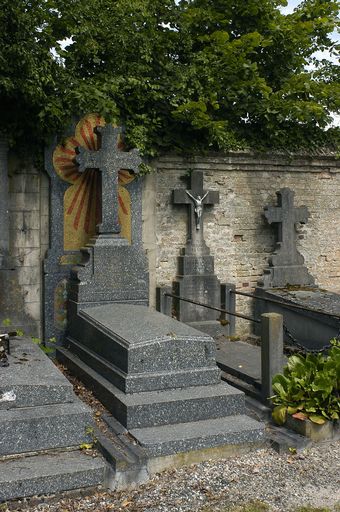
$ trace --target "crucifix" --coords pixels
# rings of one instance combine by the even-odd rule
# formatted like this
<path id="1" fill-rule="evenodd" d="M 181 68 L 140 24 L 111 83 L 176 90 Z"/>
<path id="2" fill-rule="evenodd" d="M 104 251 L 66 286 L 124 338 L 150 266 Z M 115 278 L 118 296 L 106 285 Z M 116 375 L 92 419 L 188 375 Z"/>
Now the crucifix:
<path id="1" fill-rule="evenodd" d="M 118 217 L 118 174 L 120 170 L 127 170 L 135 173 L 139 173 L 139 166 L 142 162 L 138 149 L 133 149 L 128 152 L 121 151 L 118 147 L 119 137 L 122 131 L 121 127 L 113 127 L 110 123 L 102 127 L 96 127 L 96 133 L 100 134 L 101 145 L 100 149 L 96 151 L 90 151 L 82 147 L 78 147 L 76 160 L 79 165 L 79 172 L 83 172 L 87 169 L 96 169 L 101 173 L 102 181 L 102 221 L 98 228 L 98 232 L 103 235 L 120 234 L 121 228 Z"/>
<path id="2" fill-rule="evenodd" d="M 219 201 L 219 191 L 205 191 L 203 188 L 203 171 L 192 171 L 190 178 L 190 190 L 178 189 L 173 190 L 173 204 L 184 204 L 189 206 L 188 238 L 188 243 L 195 245 L 205 245 L 203 237 L 203 220 L 204 206 L 217 204 Z"/>
<path id="3" fill-rule="evenodd" d="M 304 259 L 299 253 L 296 246 L 296 234 L 295 224 L 300 223 L 304 224 L 308 221 L 309 213 L 306 206 L 294 207 L 294 191 L 288 188 L 282 188 L 276 193 L 278 198 L 278 206 L 266 206 L 264 209 L 266 218 L 270 224 L 274 223 L 278 225 L 278 231 L 277 250 L 272 259 L 272 265 L 299 265 L 303 264 Z"/>

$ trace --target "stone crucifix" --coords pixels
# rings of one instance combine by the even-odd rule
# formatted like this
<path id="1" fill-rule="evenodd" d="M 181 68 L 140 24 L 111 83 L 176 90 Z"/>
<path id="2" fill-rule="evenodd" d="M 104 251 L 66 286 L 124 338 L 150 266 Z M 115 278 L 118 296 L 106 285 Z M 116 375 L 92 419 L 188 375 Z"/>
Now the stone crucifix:
<path id="1" fill-rule="evenodd" d="M 217 204 L 219 201 L 219 191 L 205 191 L 203 188 L 203 172 L 194 170 L 191 174 L 190 179 L 190 190 L 178 189 L 173 190 L 173 204 L 182 204 L 189 205 L 188 241 L 190 244 L 200 243 L 204 243 L 203 238 L 203 220 L 204 206 Z"/>
<path id="2" fill-rule="evenodd" d="M 121 127 L 113 127 L 110 123 L 103 127 L 96 127 L 96 133 L 100 134 L 101 144 L 100 150 L 94 151 L 90 151 L 81 147 L 76 148 L 78 155 L 75 159 L 79 165 L 79 172 L 83 172 L 87 169 L 96 169 L 101 172 L 102 180 L 102 222 L 98 227 L 99 234 L 107 235 L 120 233 L 121 229 L 118 217 L 118 174 L 120 170 L 126 170 L 138 173 L 142 160 L 137 149 L 133 149 L 128 152 L 121 151 L 118 147 L 119 137 L 122 132 Z"/>
<path id="3" fill-rule="evenodd" d="M 306 206 L 294 207 L 294 191 L 288 188 L 282 188 L 276 193 L 278 200 L 278 206 L 266 206 L 264 209 L 266 218 L 270 224 L 274 223 L 278 225 L 277 249 L 271 259 L 272 266 L 302 265 L 304 262 L 304 258 L 298 251 L 296 245 L 296 231 L 295 227 L 297 223 L 306 224 L 308 219 L 309 213 Z"/>

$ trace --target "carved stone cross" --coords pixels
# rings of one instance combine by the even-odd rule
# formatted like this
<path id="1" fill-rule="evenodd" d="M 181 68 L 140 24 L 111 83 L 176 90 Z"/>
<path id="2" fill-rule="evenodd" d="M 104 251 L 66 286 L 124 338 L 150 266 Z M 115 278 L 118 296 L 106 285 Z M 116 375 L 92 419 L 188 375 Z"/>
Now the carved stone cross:
<path id="1" fill-rule="evenodd" d="M 190 179 L 190 190 L 178 189 L 173 190 L 173 204 L 182 204 L 189 205 L 188 241 L 191 244 L 203 243 L 203 220 L 204 206 L 217 204 L 219 201 L 219 191 L 205 191 L 203 188 L 203 171 L 192 171 Z"/>
<path id="2" fill-rule="evenodd" d="M 295 225 L 298 223 L 306 223 L 309 216 L 308 210 L 306 206 L 294 207 L 294 191 L 288 188 L 282 188 L 276 193 L 278 198 L 278 206 L 267 206 L 264 208 L 265 212 L 265 216 L 269 223 L 276 223 L 278 226 L 278 232 L 277 249 L 272 259 L 272 265 L 299 265 L 303 264 L 304 260 L 302 256 L 298 251 L 296 247 L 296 234 Z"/>
<path id="3" fill-rule="evenodd" d="M 96 128 L 96 132 L 100 134 L 101 138 L 101 146 L 99 150 L 95 151 L 90 151 L 81 147 L 77 149 L 78 155 L 76 159 L 79 166 L 79 171 L 83 172 L 87 169 L 96 169 L 101 172 L 102 180 L 102 222 L 98 227 L 99 234 L 118 234 L 121 230 L 118 217 L 118 172 L 121 170 L 127 170 L 139 173 L 139 166 L 142 162 L 138 150 L 134 149 L 128 152 L 121 151 L 118 147 L 119 136 L 121 133 L 121 128 L 114 128 L 110 123 L 105 126 Z"/>

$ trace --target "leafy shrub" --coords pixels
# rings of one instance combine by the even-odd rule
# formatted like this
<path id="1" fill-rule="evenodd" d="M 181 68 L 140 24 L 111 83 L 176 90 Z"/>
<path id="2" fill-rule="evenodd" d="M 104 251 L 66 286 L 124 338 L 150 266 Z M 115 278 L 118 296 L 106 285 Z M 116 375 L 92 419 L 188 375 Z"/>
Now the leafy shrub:
<path id="1" fill-rule="evenodd" d="M 332 347 L 326 355 L 321 354 L 293 355 L 288 359 L 288 363 L 282 374 L 276 375 L 273 379 L 273 389 L 275 394 L 271 399 L 276 406 L 272 414 L 274 421 L 279 424 L 284 424 L 289 414 L 302 420 L 309 419 L 316 424 L 323 424 L 327 420 L 338 420 L 340 416 L 340 340 L 332 339 L 331 343 Z"/>

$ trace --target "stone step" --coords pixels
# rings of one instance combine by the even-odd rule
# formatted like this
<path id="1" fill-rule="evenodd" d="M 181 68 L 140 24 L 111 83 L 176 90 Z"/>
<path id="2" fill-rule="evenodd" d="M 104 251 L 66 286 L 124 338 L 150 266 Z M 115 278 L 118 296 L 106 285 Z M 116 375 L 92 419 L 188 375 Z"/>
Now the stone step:
<path id="1" fill-rule="evenodd" d="M 236 415 L 233 416 L 186 423 L 180 423 L 176 425 L 169 425 L 145 428 L 133 429 L 129 432 L 140 444 L 146 451 L 149 457 L 162 457 L 183 452 L 189 452 L 207 449 L 217 447 L 222 451 L 222 447 L 226 445 L 231 446 L 246 445 L 266 442 L 264 424 L 257 421 L 245 415 Z"/>
<path id="2" fill-rule="evenodd" d="M 229 415 L 241 414 L 245 413 L 244 393 L 223 382 L 211 386 L 200 386 L 178 389 L 138 393 L 127 395 L 118 389 L 79 359 L 76 355 L 65 349 L 58 349 L 58 358 L 90 387 L 105 406 L 124 427 L 130 429 L 192 421 L 192 422 Z"/>
<path id="3" fill-rule="evenodd" d="M 69 402 L 74 401 L 74 395 L 72 386 L 54 364 L 32 340 L 27 338 L 13 338 L 10 343 L 10 355 L 8 356 L 9 366 L 1 369 L 0 376 L 0 409 L 4 409 L 26 407 L 30 407 Z"/>
<path id="4" fill-rule="evenodd" d="M 191 386 L 215 384 L 220 380 L 220 370 L 215 366 L 196 369 L 188 368 L 170 372 L 167 370 L 162 372 L 158 372 L 127 374 L 88 348 L 81 344 L 71 338 L 67 338 L 69 349 L 89 366 L 99 373 L 118 388 L 126 393 L 131 393 L 142 392 L 146 390 L 151 391 L 172 388 L 191 387 Z"/>
<path id="5" fill-rule="evenodd" d="M 106 465 L 100 456 L 94 458 L 78 451 L 73 451 L 54 454 L 48 454 L 17 458 L 0 461 L 0 502 L 42 494 L 45 495 L 58 492 L 89 487 L 96 487 L 104 484 Z"/>
<path id="6" fill-rule="evenodd" d="M 91 413 L 88 407 L 78 400 L 73 403 L 5 410 L 1 411 L 0 418 L 0 456 L 66 447 L 78 446 L 82 443 L 91 441 L 85 432 L 87 428 L 93 425 L 93 421 Z"/>

